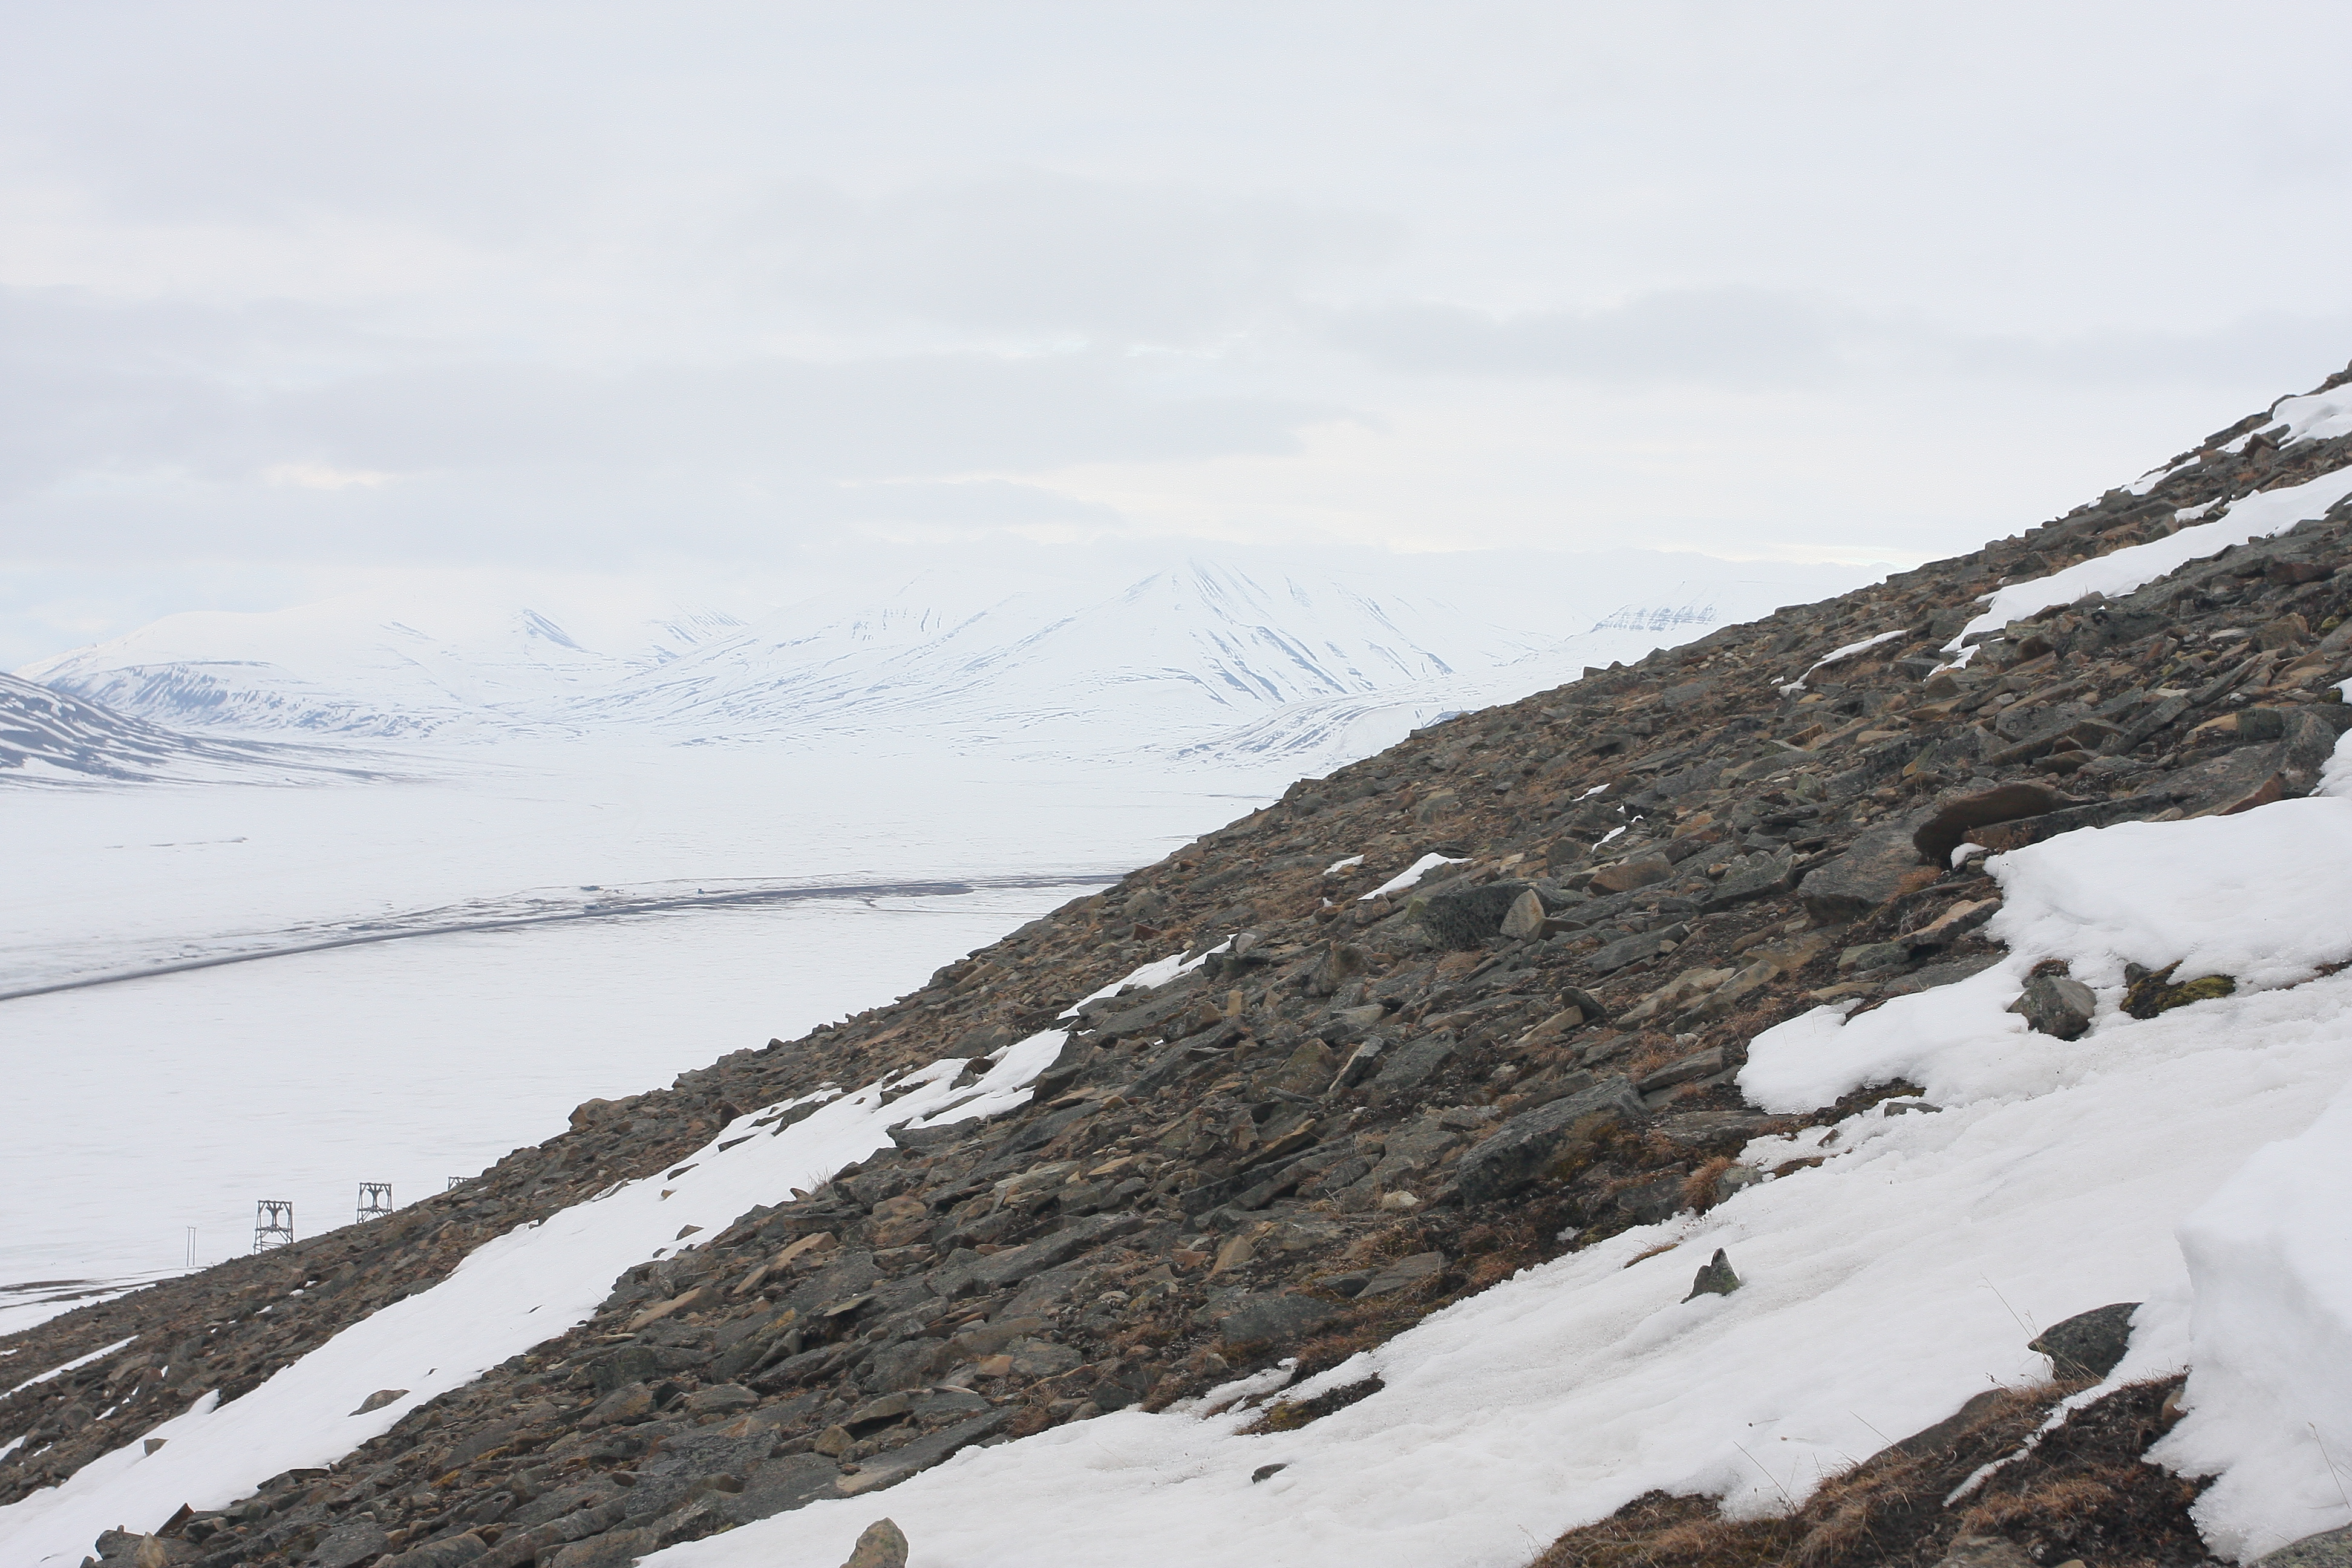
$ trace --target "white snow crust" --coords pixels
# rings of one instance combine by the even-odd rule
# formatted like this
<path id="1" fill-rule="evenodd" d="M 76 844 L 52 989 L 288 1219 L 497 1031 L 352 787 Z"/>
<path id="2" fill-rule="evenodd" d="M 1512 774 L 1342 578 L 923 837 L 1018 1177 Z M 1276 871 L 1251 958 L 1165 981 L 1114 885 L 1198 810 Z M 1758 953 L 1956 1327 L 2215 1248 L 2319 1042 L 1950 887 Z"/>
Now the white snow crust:
<path id="1" fill-rule="evenodd" d="M 1792 681 L 1780 684 L 1778 689 L 1784 697 L 1806 690 L 1806 681 L 1814 671 L 1840 663 L 1870 648 L 1906 635 L 1907 628 L 1899 627 L 1837 648 L 1815 661 Z"/>
<path id="2" fill-rule="evenodd" d="M 1432 852 L 1422 856 L 1404 869 L 1380 886 L 1360 896 L 1362 901 L 1409 889 L 1418 885 L 1429 871 L 1446 865 L 1467 864 L 1467 858 L 1451 858 L 1439 853 Z"/>
<path id="3" fill-rule="evenodd" d="M 2008 585 L 1992 594 L 1985 610 L 1966 625 L 1945 648 L 1955 653 L 1967 637 L 2049 608 L 2071 604 L 2095 591 L 2113 598 L 2131 592 L 2193 561 L 2233 545 L 2277 534 L 2303 521 L 2318 517 L 2352 490 L 2352 468 L 2338 469 L 2299 485 L 2259 492 L 2232 502 L 2218 520 L 2184 528 L 2168 536 L 2095 557 L 2045 576 Z"/>
<path id="4" fill-rule="evenodd" d="M 2352 432 L 2352 385 L 2283 400 L 2272 409 L 2273 417 L 2285 427 L 2275 437 L 2282 447 L 2302 441 L 2333 438 Z"/>

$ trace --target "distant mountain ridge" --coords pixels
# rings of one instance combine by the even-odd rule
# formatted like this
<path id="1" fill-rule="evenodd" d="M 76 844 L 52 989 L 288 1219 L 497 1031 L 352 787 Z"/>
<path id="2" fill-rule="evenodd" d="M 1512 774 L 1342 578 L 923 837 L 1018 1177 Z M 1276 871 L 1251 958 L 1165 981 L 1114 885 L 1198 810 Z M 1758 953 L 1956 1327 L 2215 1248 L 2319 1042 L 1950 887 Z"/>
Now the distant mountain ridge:
<path id="1" fill-rule="evenodd" d="M 1487 678 L 1556 682 L 1596 658 L 1603 665 L 1868 576 L 1853 567 L 1734 563 L 1628 551 L 1611 555 L 1392 556 L 1378 573 L 1298 563 L 1201 558 L 1060 575 L 937 564 L 859 590 L 816 595 L 748 622 L 710 611 L 670 612 L 590 638 L 542 609 L 482 603 L 425 607 L 352 599 L 260 615 L 186 614 L 25 668 L 24 676 L 152 721 L 255 734 L 404 740 L 622 733 L 666 742 L 896 746 L 927 753 L 1007 748 L 1045 756 L 1142 750 L 1190 756 L 1312 753 L 1370 723 L 1381 745 L 1440 710 L 1488 696 Z"/>
<path id="2" fill-rule="evenodd" d="M 100 704 L 14 676 L 0 673 L 0 784 L 62 784 L 206 779 L 315 778 L 331 773 L 352 777 L 367 776 L 362 770 L 330 763 L 299 748 L 188 735 L 110 710 Z"/>

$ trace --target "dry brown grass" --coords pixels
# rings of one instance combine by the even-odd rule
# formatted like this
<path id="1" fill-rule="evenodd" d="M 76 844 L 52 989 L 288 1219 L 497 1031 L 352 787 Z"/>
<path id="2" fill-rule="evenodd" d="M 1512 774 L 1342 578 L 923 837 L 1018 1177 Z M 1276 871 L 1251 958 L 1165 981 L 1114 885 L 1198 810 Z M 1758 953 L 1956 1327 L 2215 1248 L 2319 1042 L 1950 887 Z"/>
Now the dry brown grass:
<path id="1" fill-rule="evenodd" d="M 1644 1036 L 1643 1043 L 1622 1069 L 1625 1076 L 1637 1080 L 1688 1054 L 1687 1048 L 1676 1045 L 1668 1037 Z"/>
<path id="2" fill-rule="evenodd" d="M 1686 1205 L 1702 1212 L 1713 1206 L 1716 1201 L 1717 1180 L 1736 1163 L 1729 1156 L 1718 1155 L 1709 1160 L 1692 1172 L 1684 1184 L 1683 1199 Z"/>

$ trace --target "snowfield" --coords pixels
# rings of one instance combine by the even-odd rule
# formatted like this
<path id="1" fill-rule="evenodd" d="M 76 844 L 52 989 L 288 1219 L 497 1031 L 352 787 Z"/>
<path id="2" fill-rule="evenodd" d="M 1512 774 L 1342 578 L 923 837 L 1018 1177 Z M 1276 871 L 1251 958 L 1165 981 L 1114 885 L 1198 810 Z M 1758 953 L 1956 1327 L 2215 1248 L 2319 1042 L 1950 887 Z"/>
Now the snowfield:
<path id="1" fill-rule="evenodd" d="M 13 899 L 0 900 L 0 1017 L 15 1117 L 0 1149 L 0 1281 L 139 1279 L 184 1267 L 189 1226 L 203 1264 L 248 1249 L 257 1198 L 292 1199 L 301 1237 L 352 1221 L 359 1182 L 390 1182 L 404 1204 L 559 1131 L 583 1099 L 634 1095 L 731 1050 L 804 1030 L 919 985 L 931 971 L 1255 805 L 1287 781 L 1206 770 L 884 764 L 713 750 L 571 745 L 379 749 L 399 776 L 374 784 L 296 787 L 218 784 L 45 790 L 7 795 Z M 77 1302 L 0 1294 L 0 1325 L 13 1331 Z M 107 1136 L 94 1138 L 88 1107 L 108 1105 Z"/>
<path id="2" fill-rule="evenodd" d="M 865 1526 L 886 1512 L 908 1532 L 917 1565 L 1087 1565 L 1140 1552 L 1166 1563 L 1521 1564 L 1555 1534 L 1654 1489 L 1719 1495 L 1735 1514 L 1780 1510 L 1832 1472 L 1948 1414 L 1975 1391 L 2047 1374 L 2025 1342 L 2057 1320 L 2114 1301 L 2144 1302 L 2117 1383 L 2193 1367 L 2183 1420 L 2163 1453 L 2221 1478 L 2200 1509 L 2215 1544 L 2242 1556 L 2350 1521 L 2326 1458 L 2352 1442 L 2333 1369 L 2352 1363 L 2345 1224 L 2333 1213 L 2344 1157 L 2336 1102 L 2352 1081 L 2352 974 L 2321 973 L 2352 955 L 2336 893 L 2352 873 L 2352 758 L 2340 752 L 2323 795 L 2224 818 L 2080 831 L 1995 858 L 2011 958 L 1969 980 L 1854 1017 L 1823 1007 L 1758 1037 L 1742 1085 L 1764 1105 L 1794 1110 L 1905 1074 L 1927 1090 L 1824 1131 L 1753 1142 L 1744 1157 L 1761 1167 L 1819 1152 L 1825 1163 L 1751 1187 L 1710 1212 L 1631 1231 L 1523 1274 L 1299 1386 L 1303 1395 L 1380 1374 L 1385 1389 L 1296 1432 L 1241 1437 L 1246 1412 L 1121 1412 L 961 1456 L 880 1496 L 826 1502 L 657 1554 L 662 1568 L 835 1568 Z M 355 1327 L 229 1408 L 179 1417 L 155 1456 L 128 1447 L 61 1488 L 0 1511 L 0 1538 L 24 1562 L 68 1561 L 106 1523 L 155 1524 L 183 1501 L 215 1505 L 289 1464 L 320 1462 L 386 1426 L 403 1405 L 363 1418 L 341 1415 L 379 1385 L 430 1392 L 579 1321 L 626 1264 L 854 1159 L 880 1137 L 877 1083 L 856 1089 L 783 1134 L 700 1157 L 677 1183 L 645 1183 L 483 1247 L 446 1282 Z M 2074 1043 L 2031 1033 L 2006 1009 L 2028 967 L 2045 957 L 2067 958 L 2102 996 L 2095 1028 Z M 2137 1021 L 2115 1009 L 2125 961 L 2238 975 L 2238 994 Z M 962 1114 L 1013 1102 L 1058 1036 L 1012 1048 Z M 1723 1247 L 1746 1284 L 1731 1296 L 1683 1300 L 1693 1269 Z M 888 1119 L 947 1106 L 945 1062 Z M 2200 1344 L 2253 1345 L 2204 1360 Z"/>

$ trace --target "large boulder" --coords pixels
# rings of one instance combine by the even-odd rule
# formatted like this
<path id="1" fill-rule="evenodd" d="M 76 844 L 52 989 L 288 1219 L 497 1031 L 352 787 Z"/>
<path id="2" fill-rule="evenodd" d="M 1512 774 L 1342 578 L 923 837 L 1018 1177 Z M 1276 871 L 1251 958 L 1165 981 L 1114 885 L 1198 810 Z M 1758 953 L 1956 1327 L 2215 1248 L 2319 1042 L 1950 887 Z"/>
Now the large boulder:
<path id="1" fill-rule="evenodd" d="M 1414 900 L 1420 923 L 1443 946 L 1464 950 L 1478 948 L 1487 940 L 1501 933 L 1504 921 L 1521 896 L 1532 890 L 1530 884 L 1522 880 L 1503 880 L 1475 886 L 1441 888 Z"/>
<path id="2" fill-rule="evenodd" d="M 2028 1349 L 2049 1356 L 2060 1376 L 2105 1379 L 2121 1362 L 2128 1347 L 2131 1318 L 2140 1302 L 2122 1302 L 2109 1305 L 2063 1320 L 2030 1342 Z"/>
<path id="3" fill-rule="evenodd" d="M 1570 1096 L 1515 1116 L 1461 1156 L 1455 1169 L 1455 1184 L 1462 1197 L 1471 1204 L 1506 1195 L 1538 1180 L 1548 1169 L 1584 1154 L 1602 1135 L 1638 1125 L 1643 1108 L 1629 1079 L 1614 1076 Z"/>
<path id="4" fill-rule="evenodd" d="M 1752 854 L 1734 863 L 1718 882 L 1698 899 L 1703 912 L 1710 912 L 1788 890 L 1796 881 L 1793 855 L 1787 852 Z"/>
<path id="5" fill-rule="evenodd" d="M 1821 924 L 1843 923 L 1862 918 L 1892 900 L 1936 879 L 1938 870 L 1922 866 L 1913 838 L 1917 824 L 1907 821 L 1864 830 L 1843 854 L 1807 873 L 1799 888 L 1799 897 L 1809 915 Z"/>
<path id="6" fill-rule="evenodd" d="M 1940 868 L 1947 866 L 1952 851 L 1969 838 L 1972 828 L 2051 813 L 2063 804 L 2063 797 L 2049 786 L 2034 783 L 2011 783 L 1951 795 L 1939 801 L 1929 816 L 1912 832 L 1911 842 L 1921 862 Z"/>
<path id="7" fill-rule="evenodd" d="M 1228 1348 L 1292 1343 L 1328 1323 L 1339 1311 L 1329 1302 L 1304 1295 L 1266 1295 L 1242 1299 L 1236 1309 L 1220 1319 L 1217 1325 L 1220 1342 Z"/>

